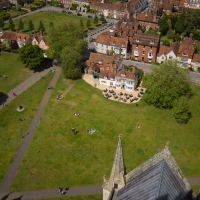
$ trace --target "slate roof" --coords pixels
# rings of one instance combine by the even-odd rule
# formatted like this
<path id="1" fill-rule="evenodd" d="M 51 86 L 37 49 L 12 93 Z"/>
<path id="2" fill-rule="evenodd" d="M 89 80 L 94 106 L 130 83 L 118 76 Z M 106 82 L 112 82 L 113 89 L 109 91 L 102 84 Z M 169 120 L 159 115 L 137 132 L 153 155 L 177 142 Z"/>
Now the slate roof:
<path id="1" fill-rule="evenodd" d="M 118 192 L 116 200 L 170 200 L 189 200 L 191 199 L 186 193 L 183 189 L 176 177 L 173 173 L 171 169 L 165 160 L 160 161 L 160 162 L 146 170 L 130 181 L 126 183 L 126 186 Z"/>

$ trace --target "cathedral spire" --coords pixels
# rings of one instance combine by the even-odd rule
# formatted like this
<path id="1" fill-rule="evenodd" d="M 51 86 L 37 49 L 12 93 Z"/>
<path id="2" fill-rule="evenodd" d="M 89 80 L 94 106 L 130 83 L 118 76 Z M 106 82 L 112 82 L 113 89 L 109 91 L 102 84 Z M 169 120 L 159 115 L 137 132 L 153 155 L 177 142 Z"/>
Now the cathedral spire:
<path id="1" fill-rule="evenodd" d="M 114 184 L 118 185 L 119 188 L 121 188 L 125 186 L 124 178 L 125 172 L 124 167 L 124 163 L 122 147 L 122 143 L 121 139 L 122 135 L 120 133 L 119 138 L 118 144 L 117 148 L 114 161 L 111 173 L 110 178 L 109 180 L 113 182 L 113 186 Z"/>
<path id="2" fill-rule="evenodd" d="M 104 192 L 104 200 L 108 200 L 111 192 L 115 189 L 120 189 L 124 187 L 125 186 L 125 182 L 124 178 L 125 174 L 124 165 L 123 153 L 122 149 L 121 134 L 120 134 L 117 148 L 112 169 L 110 176 L 110 177 L 107 181 L 104 176 L 104 180 L 103 188 Z"/>

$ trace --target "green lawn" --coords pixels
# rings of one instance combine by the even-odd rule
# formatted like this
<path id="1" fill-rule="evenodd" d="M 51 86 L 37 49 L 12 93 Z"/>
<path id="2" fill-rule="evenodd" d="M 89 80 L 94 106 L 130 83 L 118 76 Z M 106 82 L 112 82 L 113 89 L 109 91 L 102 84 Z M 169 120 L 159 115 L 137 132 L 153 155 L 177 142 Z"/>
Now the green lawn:
<path id="1" fill-rule="evenodd" d="M 22 20 L 24 24 L 24 32 L 28 33 L 32 33 L 28 30 L 28 26 L 29 20 L 32 20 L 34 27 L 36 31 L 38 30 L 40 19 L 43 23 L 45 28 L 45 31 L 48 35 L 49 27 L 49 23 L 52 22 L 53 22 L 54 26 L 62 25 L 64 23 L 68 21 L 70 21 L 74 23 L 80 24 L 80 22 L 81 18 L 86 28 L 86 26 L 87 18 L 76 16 L 68 14 L 64 14 L 60 12 L 46 11 L 42 11 L 37 13 L 29 15 L 26 17 L 22 18 Z M 19 21 L 20 20 L 14 20 L 15 28 L 17 28 Z M 10 24 L 6 24 L 4 28 L 5 29 L 9 29 L 8 26 Z M 92 22 L 91 24 L 91 28 L 95 28 L 95 26 Z M 21 32 L 20 29 L 19 31 Z"/>
<path id="2" fill-rule="evenodd" d="M 18 60 L 18 56 L 16 55 L 12 55 L 4 53 L 0 53 L 0 98 L 3 94 L 1 93 L 6 93 L 22 82 L 26 79 L 31 75 L 34 74 L 32 73 L 34 72 L 29 69 L 25 68 L 21 61 Z M 7 78 L 6 80 L 2 77 L 6 74 Z"/>
<path id="3" fill-rule="evenodd" d="M 102 200 L 103 198 L 104 197 L 100 194 L 95 194 L 97 195 L 90 195 L 82 196 L 68 197 L 65 196 L 58 198 L 42 199 L 40 200 Z"/>
<path id="4" fill-rule="evenodd" d="M 104 174 L 108 177 L 111 171 L 118 140 L 118 135 L 122 133 L 122 139 L 126 172 L 129 172 L 136 167 L 163 149 L 168 140 L 170 143 L 170 149 L 180 167 L 186 176 L 195 176 L 200 175 L 200 170 L 199 166 L 200 158 L 200 137 L 199 133 L 200 127 L 199 119 L 200 107 L 199 101 L 200 97 L 200 92 L 199 87 L 193 86 L 194 96 L 190 101 L 192 113 L 193 117 L 188 124 L 180 125 L 173 119 L 171 110 L 160 110 L 148 105 L 142 100 L 137 108 L 134 104 L 125 104 L 108 100 L 103 97 L 100 91 L 89 85 L 82 80 L 72 81 L 66 80 L 61 77 L 56 87 L 39 124 L 37 130 L 11 187 L 11 191 L 20 191 L 55 188 L 59 185 L 72 186 L 95 185 L 102 184 Z M 98 132 L 88 136 L 87 130 L 94 127 Z M 57 94 L 65 94 L 65 100 L 56 100 Z M 75 136 L 71 131 L 72 126 L 80 132 Z M 79 118 L 74 116 L 74 112 L 81 113 Z M 142 127 L 139 129 L 135 129 L 138 124 Z M 40 151 L 39 155 L 36 150 Z"/>
<path id="5" fill-rule="evenodd" d="M 34 89 L 30 88 L 17 97 L 7 106 L 0 110 L 0 167 L 0 185 L 7 171 L 15 156 L 17 151 L 23 140 L 21 134 L 21 130 L 23 135 L 25 135 L 36 113 L 40 103 L 51 79 L 53 75 L 49 73 L 45 78 L 40 80 L 34 85 Z M 16 110 L 19 105 L 25 106 L 25 110 L 19 114 Z M 25 121 L 19 121 L 19 118 L 25 118 Z M 15 73 L 18 74 L 20 73 Z"/>
<path id="6" fill-rule="evenodd" d="M 192 188 L 193 192 L 197 195 L 200 191 L 200 185 L 193 185 Z"/>

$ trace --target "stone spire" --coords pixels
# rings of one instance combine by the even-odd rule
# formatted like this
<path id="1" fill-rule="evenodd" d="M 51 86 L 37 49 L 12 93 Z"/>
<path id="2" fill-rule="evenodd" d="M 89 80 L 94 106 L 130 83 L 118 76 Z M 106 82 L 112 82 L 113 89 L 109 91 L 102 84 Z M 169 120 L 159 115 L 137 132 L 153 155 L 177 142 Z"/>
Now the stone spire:
<path id="1" fill-rule="evenodd" d="M 125 185 L 125 181 L 124 177 L 125 175 L 124 164 L 123 153 L 122 148 L 121 135 L 119 135 L 119 139 L 117 148 L 115 156 L 114 161 L 112 168 L 111 174 L 109 179 L 106 179 L 104 175 L 104 182 L 102 188 L 103 186 L 103 200 L 110 200 L 111 195 L 114 190 L 116 189 L 120 189 L 124 187 Z"/>
<path id="2" fill-rule="evenodd" d="M 119 139 L 117 148 L 114 161 L 111 173 L 110 178 L 109 180 L 113 182 L 113 185 L 116 184 L 118 185 L 118 188 L 121 188 L 125 186 L 124 175 L 125 177 L 124 170 L 125 172 L 124 167 L 124 163 L 122 147 L 121 137 L 121 133 L 119 136 Z"/>

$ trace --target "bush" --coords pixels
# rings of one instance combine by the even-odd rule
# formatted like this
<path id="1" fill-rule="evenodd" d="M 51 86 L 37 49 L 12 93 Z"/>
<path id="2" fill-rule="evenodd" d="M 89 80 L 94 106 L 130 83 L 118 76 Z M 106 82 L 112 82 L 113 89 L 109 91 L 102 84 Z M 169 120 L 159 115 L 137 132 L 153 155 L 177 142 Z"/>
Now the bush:
<path id="1" fill-rule="evenodd" d="M 170 46 L 170 41 L 166 39 L 164 39 L 160 41 L 164 43 L 162 44 L 165 46 Z"/>
<path id="2" fill-rule="evenodd" d="M 173 39 L 175 34 L 175 31 L 171 29 L 169 30 L 168 30 L 166 35 L 168 39 Z"/>
<path id="3" fill-rule="evenodd" d="M 21 11 L 21 5 L 19 4 L 17 4 L 16 9 L 17 11 Z"/>
<path id="4" fill-rule="evenodd" d="M 173 110 L 172 108 L 173 114 L 174 116 L 176 121 L 179 123 L 186 123 L 188 122 L 191 115 L 191 111 L 190 113 L 189 108 L 188 99 L 186 97 L 182 97 L 179 99 L 174 101 Z"/>

